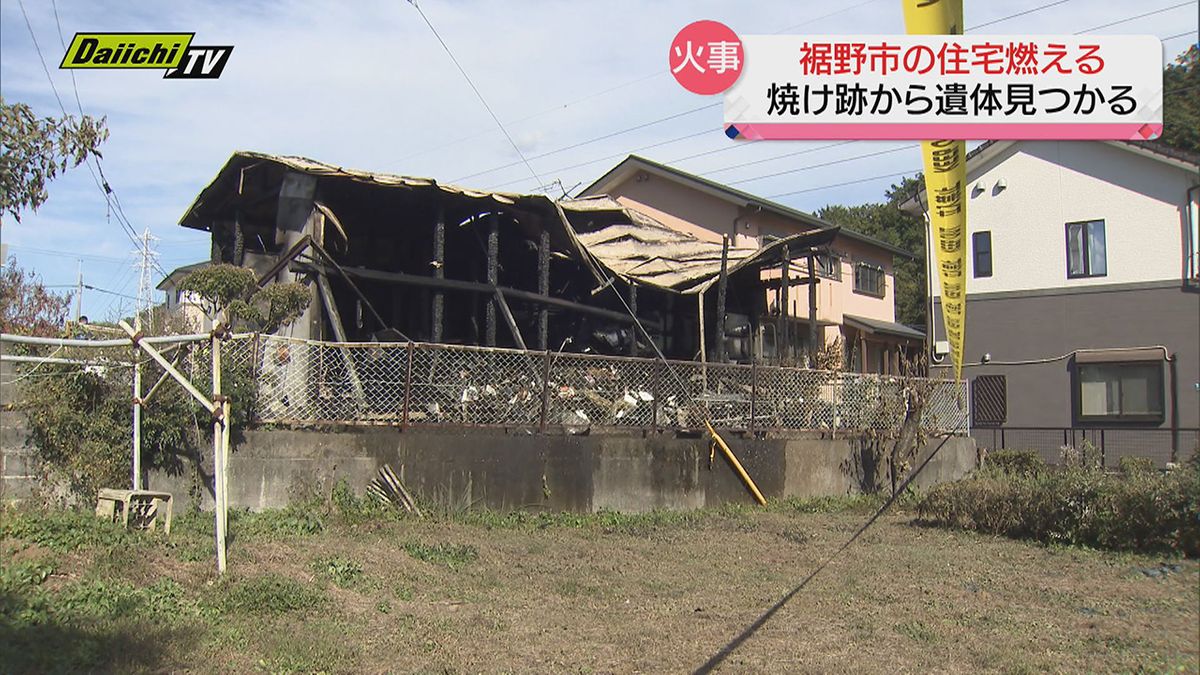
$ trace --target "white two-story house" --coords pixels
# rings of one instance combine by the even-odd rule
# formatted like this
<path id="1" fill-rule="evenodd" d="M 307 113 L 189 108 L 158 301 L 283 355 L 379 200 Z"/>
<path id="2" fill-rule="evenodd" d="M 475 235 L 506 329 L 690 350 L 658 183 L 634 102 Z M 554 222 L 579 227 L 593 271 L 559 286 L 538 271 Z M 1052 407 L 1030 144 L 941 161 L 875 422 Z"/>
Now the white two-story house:
<path id="1" fill-rule="evenodd" d="M 1157 144 L 1130 142 L 1011 141 L 985 143 L 967 155 L 968 284 L 963 376 L 972 384 L 972 432 L 983 447 L 1034 448 L 1054 459 L 1062 445 L 1080 445 L 1084 438 L 1103 450 L 1109 464 L 1128 454 L 1153 457 L 1160 463 L 1189 456 L 1200 442 L 1200 204 L 1200 157 Z M 933 360 L 948 366 L 936 271 L 929 260 Z M 912 199 L 905 208 L 924 209 Z"/>

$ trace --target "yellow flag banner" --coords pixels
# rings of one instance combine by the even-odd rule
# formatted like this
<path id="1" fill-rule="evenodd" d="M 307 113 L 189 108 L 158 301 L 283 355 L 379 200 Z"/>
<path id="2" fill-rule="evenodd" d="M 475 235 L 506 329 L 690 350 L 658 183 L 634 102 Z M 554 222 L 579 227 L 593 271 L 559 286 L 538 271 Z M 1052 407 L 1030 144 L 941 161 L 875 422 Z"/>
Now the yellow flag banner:
<path id="1" fill-rule="evenodd" d="M 922 141 L 925 187 L 932 235 L 931 239 L 941 288 L 941 307 L 944 326 L 957 379 L 961 378 L 965 332 L 966 288 L 966 260 L 965 142 L 949 140 Z M 962 35 L 962 0 L 902 0 L 907 33 L 912 34 L 934 35 L 945 34 Z"/>

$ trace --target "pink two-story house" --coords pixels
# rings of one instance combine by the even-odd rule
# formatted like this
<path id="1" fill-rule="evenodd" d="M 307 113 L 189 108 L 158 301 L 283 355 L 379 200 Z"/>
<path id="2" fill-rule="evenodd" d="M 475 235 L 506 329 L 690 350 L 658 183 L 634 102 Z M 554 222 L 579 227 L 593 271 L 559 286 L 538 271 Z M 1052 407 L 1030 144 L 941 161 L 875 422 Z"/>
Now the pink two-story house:
<path id="1" fill-rule="evenodd" d="M 899 373 L 903 359 L 923 349 L 924 333 L 895 321 L 893 260 L 898 256 L 910 258 L 914 255 L 880 240 L 842 228 L 832 243 L 816 258 L 816 336 L 811 335 L 810 293 L 806 286 L 789 285 L 786 295 L 779 282 L 783 259 L 776 269 L 762 271 L 769 317 L 759 317 L 752 342 L 755 358 L 770 361 L 801 362 L 815 336 L 817 346 L 842 342 L 847 369 L 860 372 Z M 733 247 L 758 248 L 778 238 L 832 226 L 815 216 L 669 166 L 631 155 L 583 190 L 580 197 L 608 195 L 626 207 L 649 215 L 664 225 L 706 241 L 720 242 L 727 236 Z M 791 276 L 803 279 L 809 262 L 802 258 L 791 261 Z M 738 325 L 738 317 L 728 317 L 725 325 Z"/>

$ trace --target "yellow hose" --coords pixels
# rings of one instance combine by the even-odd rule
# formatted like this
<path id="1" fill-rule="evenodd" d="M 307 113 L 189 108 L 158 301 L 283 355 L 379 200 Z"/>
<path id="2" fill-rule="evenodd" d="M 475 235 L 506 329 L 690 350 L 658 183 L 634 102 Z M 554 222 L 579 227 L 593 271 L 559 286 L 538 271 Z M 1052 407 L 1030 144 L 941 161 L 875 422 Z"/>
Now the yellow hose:
<path id="1" fill-rule="evenodd" d="M 756 484 L 744 468 L 740 462 L 726 443 L 707 420 L 705 420 L 705 425 L 709 433 L 728 459 L 743 482 L 753 495 L 759 504 L 765 506 L 766 500 Z"/>

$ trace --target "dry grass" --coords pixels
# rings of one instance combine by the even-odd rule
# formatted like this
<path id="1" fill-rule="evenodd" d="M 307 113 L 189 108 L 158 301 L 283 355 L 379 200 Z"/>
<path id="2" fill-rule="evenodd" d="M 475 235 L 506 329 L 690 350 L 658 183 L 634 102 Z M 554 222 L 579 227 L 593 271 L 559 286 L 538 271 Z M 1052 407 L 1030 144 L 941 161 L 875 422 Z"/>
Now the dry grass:
<path id="1" fill-rule="evenodd" d="M 27 598 L 42 593 L 51 607 L 42 626 L 0 625 L 0 642 L 50 644 L 84 635 L 122 646 L 51 665 L 130 670 L 186 670 L 200 672 L 653 672 L 694 670 L 737 636 L 841 543 L 864 520 L 863 512 L 805 513 L 779 505 L 766 512 L 736 509 L 679 516 L 512 519 L 480 517 L 428 521 L 362 520 L 355 525 L 332 518 L 319 534 L 240 535 L 230 553 L 231 580 L 216 580 L 206 557 L 202 520 L 186 521 L 169 543 L 157 541 L 138 549 L 146 568 L 132 571 L 101 546 L 58 553 L 11 537 L 0 543 L 0 561 L 7 566 L 37 558 L 55 564 L 55 577 L 15 593 Z M 1046 671 L 1197 672 L 1200 644 L 1200 572 L 1195 561 L 1182 561 L 1181 571 L 1151 579 L 1137 570 L 1160 561 L 1140 556 L 1034 545 L 998 538 L 915 526 L 909 513 L 884 518 L 722 663 L 720 672 L 943 671 L 1041 672 Z M 75 585 L 93 582 L 178 591 L 162 610 L 154 599 L 115 624 L 98 611 L 80 618 L 53 609 Z M 40 665 L 10 651 L 4 671 Z M 138 611 L 153 614 L 153 620 L 137 621 Z"/>

